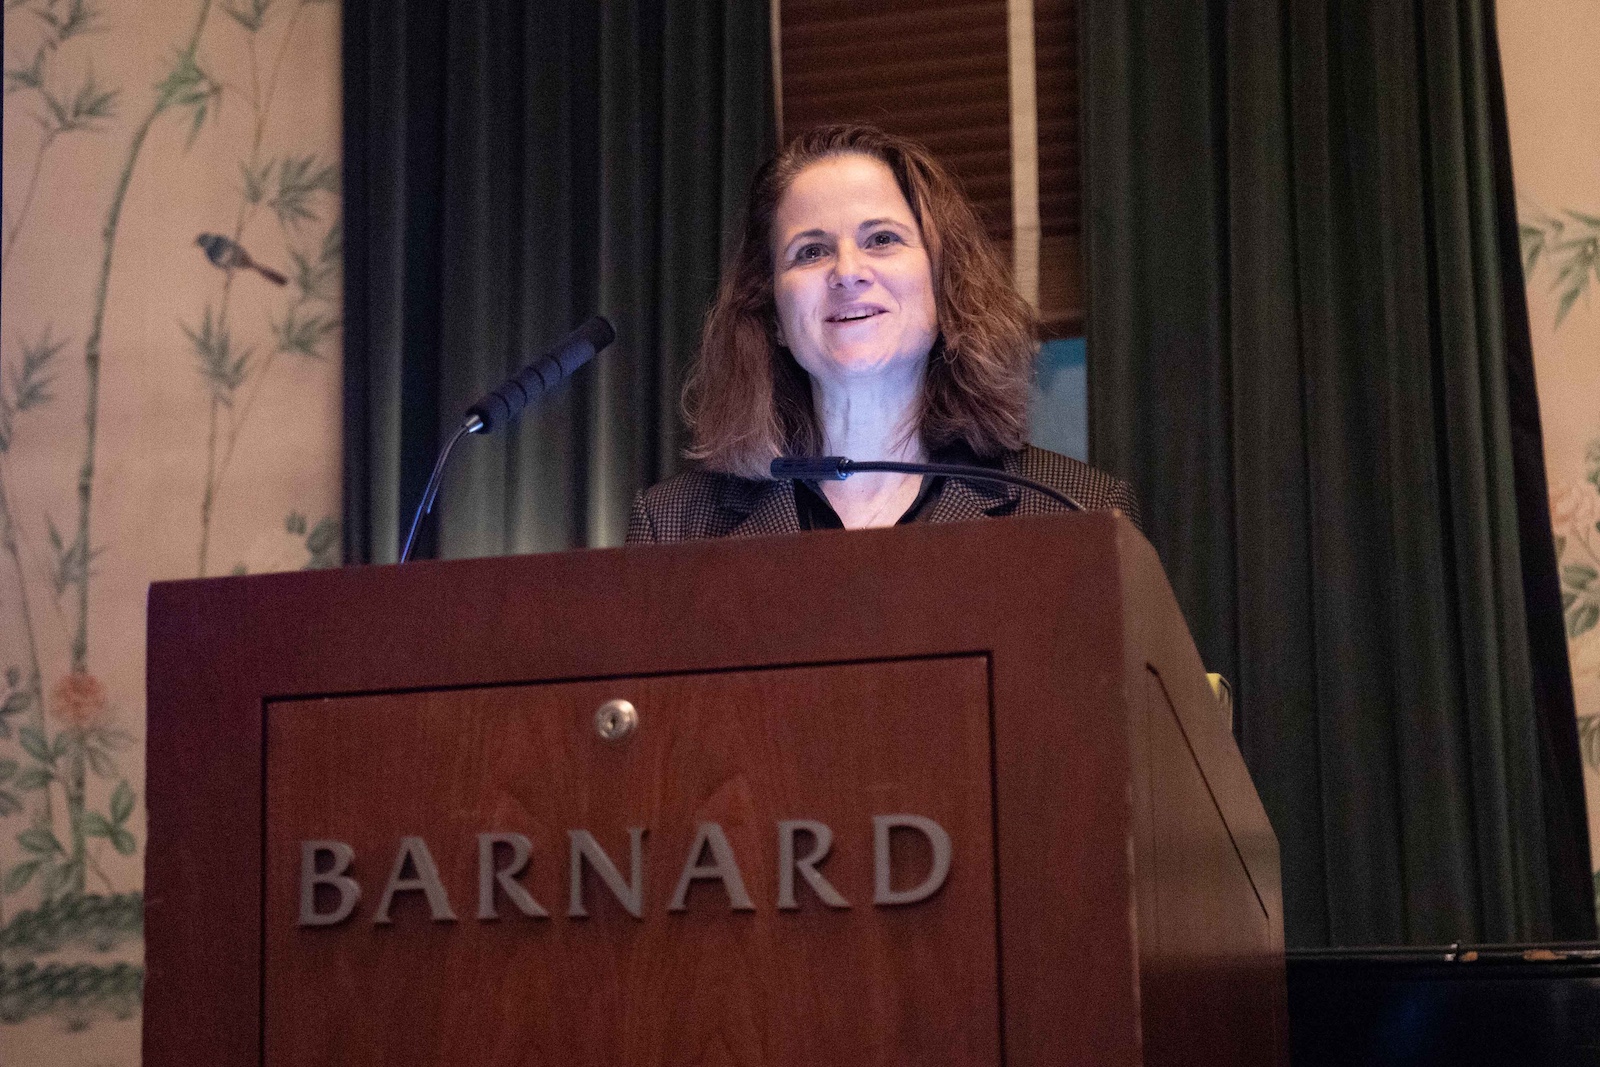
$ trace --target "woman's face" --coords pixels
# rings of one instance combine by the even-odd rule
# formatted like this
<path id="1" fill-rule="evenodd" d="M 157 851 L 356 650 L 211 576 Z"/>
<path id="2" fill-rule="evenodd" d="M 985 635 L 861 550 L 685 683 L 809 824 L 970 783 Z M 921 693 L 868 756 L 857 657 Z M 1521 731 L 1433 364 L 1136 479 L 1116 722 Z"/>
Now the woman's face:
<path id="1" fill-rule="evenodd" d="M 872 156 L 850 154 L 824 158 L 801 171 L 778 204 L 773 223 L 774 287 L 779 339 L 814 380 L 826 385 L 846 385 L 853 379 L 911 370 L 920 373 L 938 333 L 930 260 L 914 215 L 888 166 Z"/>

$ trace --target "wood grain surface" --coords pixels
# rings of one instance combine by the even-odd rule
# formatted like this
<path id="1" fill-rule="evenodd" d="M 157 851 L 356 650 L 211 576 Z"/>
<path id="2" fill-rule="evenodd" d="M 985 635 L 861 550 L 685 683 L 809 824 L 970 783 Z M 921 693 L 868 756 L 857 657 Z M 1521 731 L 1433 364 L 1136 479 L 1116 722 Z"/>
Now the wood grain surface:
<path id="1" fill-rule="evenodd" d="M 973 657 L 277 702 L 267 714 L 266 1060 L 271 1063 L 482 1065 L 660 1063 L 999 1063 L 987 664 Z M 921 904 L 873 907 L 873 814 L 914 813 L 932 818 L 951 834 L 955 857 L 943 889 Z M 363 899 L 352 918 L 334 927 L 298 927 L 300 840 L 332 838 L 352 845 Z M 635 920 L 592 874 L 585 891 L 587 918 L 568 918 L 568 829 L 588 829 L 629 876 L 629 827 L 646 827 L 642 918 Z M 833 829 L 833 849 L 819 870 L 852 906 L 831 910 L 801 883 L 797 911 L 777 911 L 777 822 L 803 817 Z M 478 921 L 478 832 L 521 832 L 533 842 L 531 869 L 519 880 L 552 917 L 526 918 L 502 897 L 497 920 Z M 695 882 L 682 913 L 667 912 L 698 823 L 722 826 L 756 910 L 736 914 L 718 881 Z M 387 927 L 371 920 L 403 835 L 426 840 L 458 920 L 436 923 L 421 892 L 400 894 Z M 611 698 L 629 699 L 640 711 L 640 728 L 615 743 L 596 735 L 594 710 Z M 920 883 L 932 857 L 915 834 L 898 834 L 897 889 Z"/>
<path id="2" fill-rule="evenodd" d="M 1124 518 L 1094 514 L 157 584 L 150 596 L 145 1052 L 147 1066 L 346 1063 L 375 1041 L 394 1063 L 436 1063 L 460 1042 L 488 1041 L 490 1062 L 591 1062 L 562 1035 L 596 1034 L 611 1062 L 736 1064 L 1000 1062 L 1016 1067 L 1239 1063 L 1230 1033 L 1281 1035 L 1282 963 L 1276 844 L 1152 549 Z M 323 941 L 284 926 L 282 844 L 348 805 L 390 839 L 411 829 L 400 798 L 432 797 L 419 813 L 461 918 L 447 930 L 406 899 L 388 928 L 369 923 L 393 851 L 353 840 L 366 896 L 357 917 Z M 978 861 L 962 850 L 945 897 L 888 914 L 858 904 L 862 834 L 834 810 L 871 816 L 881 787 L 947 801 L 957 826 L 992 825 L 991 920 L 962 872 Z M 617 856 L 635 804 L 648 808 L 652 867 L 645 922 L 598 907 L 588 921 L 567 920 L 548 838 L 580 819 Z M 770 818 L 788 801 L 825 804 L 821 781 L 854 788 L 814 815 L 834 824 L 840 885 L 853 909 L 772 911 Z M 681 738 L 638 766 L 605 768 L 621 753 L 581 752 L 546 730 L 618 692 L 618 680 L 682 709 Z M 456 849 L 481 828 L 521 831 L 537 842 L 529 886 L 553 918 L 477 925 Z M 684 914 L 659 911 L 689 821 L 722 812 L 758 910 L 729 916 L 714 884 L 697 887 Z M 634 1014 L 583 997 L 570 967 L 540 969 L 547 953 L 603 963 L 597 979 L 652 990 L 660 1006 Z M 383 993 L 352 1002 L 357 938 L 398 946 L 429 946 L 426 967 L 393 956 L 377 974 Z M 946 724 L 939 747 L 901 753 L 893 736 L 912 706 Z M 1171 730 L 1155 745 L 1148 710 L 1152 671 L 1169 697 Z M 513 983 L 573 1018 L 536 1017 L 494 983 Z M 800 1031 L 815 1022 L 821 1043 L 861 1041 L 849 1058 L 821 1055 Z M 761 689 L 772 718 L 728 696 L 744 679 Z M 333 954 L 314 967 L 283 953 L 303 942 Z M 527 1014 L 518 1047 L 494 1012 Z M 1207 1011 L 1227 1021 L 1182 1040 L 1185 1028 Z M 788 761 L 774 739 L 828 750 Z M 974 699 L 967 670 L 986 662 L 986 696 Z M 289 779 L 312 791 L 281 811 Z M 916 784 L 889 767 L 903 758 L 919 769 Z M 683 938 L 659 956 L 644 949 L 669 935 Z M 1154 769 L 1175 758 L 1189 777 Z M 1198 812 L 1167 827 L 1174 806 Z M 346 792 L 356 773 L 371 787 Z"/>

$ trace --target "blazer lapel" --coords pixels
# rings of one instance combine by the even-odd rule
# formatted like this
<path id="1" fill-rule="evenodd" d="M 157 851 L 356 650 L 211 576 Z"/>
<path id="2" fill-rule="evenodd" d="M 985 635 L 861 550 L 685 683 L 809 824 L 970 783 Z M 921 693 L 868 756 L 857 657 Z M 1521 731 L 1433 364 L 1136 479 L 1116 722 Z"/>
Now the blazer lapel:
<path id="1" fill-rule="evenodd" d="M 1012 513 L 1020 499 L 1023 489 L 1014 485 L 974 482 L 947 476 L 939 494 L 930 506 L 925 521 L 933 523 L 967 521 L 989 516 L 998 516 Z M 983 465 L 968 453 L 939 458 L 947 462 Z M 1008 472 L 1013 464 L 1003 461 L 1002 465 Z"/>
<path id="2" fill-rule="evenodd" d="M 725 507 L 747 510 L 746 514 L 730 530 L 728 536 L 754 536 L 802 532 L 791 483 L 784 481 L 764 482 L 754 493 L 742 494 L 738 501 L 724 500 Z"/>

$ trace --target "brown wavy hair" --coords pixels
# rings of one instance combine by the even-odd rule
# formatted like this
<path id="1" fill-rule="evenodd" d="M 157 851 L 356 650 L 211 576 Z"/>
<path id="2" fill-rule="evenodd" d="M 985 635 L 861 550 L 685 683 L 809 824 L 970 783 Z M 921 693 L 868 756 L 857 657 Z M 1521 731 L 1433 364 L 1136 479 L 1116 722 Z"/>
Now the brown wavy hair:
<path id="1" fill-rule="evenodd" d="M 849 153 L 877 158 L 890 168 L 918 224 L 930 257 L 938 330 L 925 375 L 916 429 L 929 452 L 962 440 L 980 456 L 992 456 L 1024 444 L 1030 375 L 1036 350 L 1037 319 L 1029 304 L 1019 295 L 977 215 L 954 176 L 920 144 L 862 124 L 818 127 L 797 137 L 759 171 L 750 190 L 742 234 L 705 322 L 698 354 L 685 387 L 684 410 L 693 440 L 688 454 L 709 469 L 752 478 L 767 478 L 770 460 L 781 455 L 818 455 L 824 446 L 822 430 L 814 413 L 810 379 L 788 350 L 777 343 L 772 223 L 779 203 L 799 173 L 817 161 Z"/>

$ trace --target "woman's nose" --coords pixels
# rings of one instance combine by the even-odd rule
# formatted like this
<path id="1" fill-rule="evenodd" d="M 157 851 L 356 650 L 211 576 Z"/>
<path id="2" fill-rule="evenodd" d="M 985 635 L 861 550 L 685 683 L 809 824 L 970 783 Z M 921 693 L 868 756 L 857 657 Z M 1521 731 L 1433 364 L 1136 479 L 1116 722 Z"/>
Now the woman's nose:
<path id="1" fill-rule="evenodd" d="M 835 256 L 831 280 L 834 287 L 846 289 L 870 283 L 871 279 L 869 266 L 859 250 L 848 243 L 844 243 Z"/>

